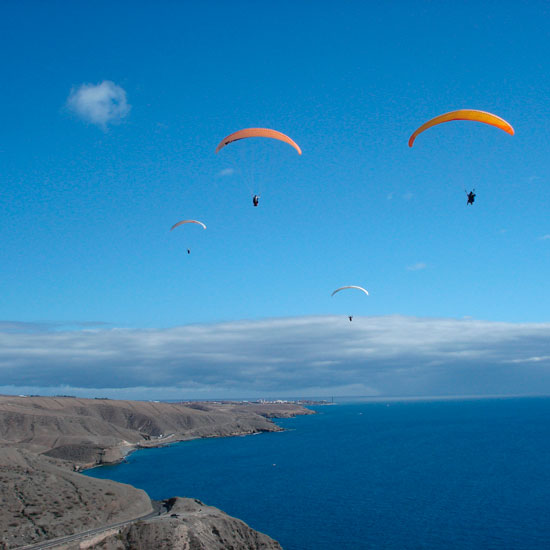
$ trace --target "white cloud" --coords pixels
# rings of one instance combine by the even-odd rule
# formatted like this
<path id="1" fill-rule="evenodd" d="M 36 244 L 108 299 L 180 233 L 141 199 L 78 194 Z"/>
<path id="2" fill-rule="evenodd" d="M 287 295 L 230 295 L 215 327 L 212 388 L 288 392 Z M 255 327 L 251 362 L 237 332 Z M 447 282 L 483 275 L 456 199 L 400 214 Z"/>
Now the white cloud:
<path id="1" fill-rule="evenodd" d="M 408 266 L 407 265 L 407 270 L 411 271 L 415 271 L 422 270 L 427 268 L 427 264 L 426 264 L 422 262 L 418 262 L 412 265 Z"/>
<path id="2" fill-rule="evenodd" d="M 236 171 L 232 168 L 227 168 L 220 170 L 217 175 L 219 176 L 217 177 L 227 177 L 233 175 L 235 172 Z"/>
<path id="3" fill-rule="evenodd" d="M 72 90 L 67 100 L 67 106 L 83 119 L 105 129 L 108 124 L 118 122 L 124 118 L 130 110 L 130 106 L 127 102 L 125 90 L 111 81 L 104 81 L 96 85 L 90 84 L 83 84 L 78 88 Z"/>
<path id="4" fill-rule="evenodd" d="M 240 397 L 339 395 L 353 391 L 365 395 L 440 395 L 550 393 L 550 324 L 512 324 L 463 319 L 437 319 L 396 316 L 355 317 L 351 324 L 345 316 L 318 316 L 244 321 L 149 330 L 121 329 L 97 329 L 61 330 L 30 323 L 28 331 L 14 329 L 8 322 L 0 327 L 0 393 L 43 393 L 45 388 L 56 388 L 55 393 L 157 398 Z"/>

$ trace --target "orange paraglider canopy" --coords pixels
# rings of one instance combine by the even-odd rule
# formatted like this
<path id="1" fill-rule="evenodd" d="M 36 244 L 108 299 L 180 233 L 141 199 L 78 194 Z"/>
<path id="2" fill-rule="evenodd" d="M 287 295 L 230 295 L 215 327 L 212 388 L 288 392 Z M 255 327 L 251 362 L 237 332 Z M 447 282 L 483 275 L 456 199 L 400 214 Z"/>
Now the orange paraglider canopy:
<path id="1" fill-rule="evenodd" d="M 514 136 L 514 129 L 507 121 L 493 114 L 479 110 L 461 109 L 440 115 L 430 120 L 418 128 L 411 136 L 408 143 L 411 148 L 413 145 L 414 141 L 419 134 L 435 125 L 445 122 L 457 120 L 468 120 L 480 122 L 494 126 Z"/>
<path id="2" fill-rule="evenodd" d="M 299 146 L 289 137 L 282 133 L 275 130 L 264 128 L 247 128 L 231 134 L 224 138 L 219 144 L 216 149 L 217 154 L 222 148 L 230 143 L 241 139 L 253 137 L 261 137 L 270 138 L 282 141 L 290 145 L 301 155 L 302 152 Z"/>

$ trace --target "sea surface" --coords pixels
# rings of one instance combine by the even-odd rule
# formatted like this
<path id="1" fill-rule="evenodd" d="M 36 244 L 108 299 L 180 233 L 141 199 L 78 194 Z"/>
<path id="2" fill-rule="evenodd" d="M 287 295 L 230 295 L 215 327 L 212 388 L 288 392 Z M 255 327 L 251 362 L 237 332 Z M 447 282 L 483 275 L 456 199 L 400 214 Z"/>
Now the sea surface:
<path id="1" fill-rule="evenodd" d="M 155 500 L 176 496 L 194 497 L 219 508 L 278 540 L 285 550 L 372 549 L 550 549 L 550 398 L 508 398 L 500 399 L 386 401 L 345 403 L 312 407 L 318 414 L 276 421 L 287 431 L 242 437 L 194 440 L 156 449 L 141 450 L 128 456 L 128 463 L 89 470 L 88 475 L 120 481 L 143 489 Z"/>

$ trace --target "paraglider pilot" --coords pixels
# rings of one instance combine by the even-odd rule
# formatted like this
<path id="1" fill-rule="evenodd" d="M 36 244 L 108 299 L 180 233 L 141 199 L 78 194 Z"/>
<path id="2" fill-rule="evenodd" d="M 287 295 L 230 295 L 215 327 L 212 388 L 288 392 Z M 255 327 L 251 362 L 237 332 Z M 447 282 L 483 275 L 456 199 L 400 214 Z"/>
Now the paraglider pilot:
<path id="1" fill-rule="evenodd" d="M 473 202 L 474 204 L 476 194 L 475 193 L 475 189 L 474 189 L 468 193 L 467 194 L 467 205 L 473 205 Z"/>
<path id="2" fill-rule="evenodd" d="M 351 314 L 350 316 L 348 316 L 350 323 L 352 321 L 353 317 Z"/>
<path id="3" fill-rule="evenodd" d="M 254 195 L 253 198 L 253 203 L 254 207 L 257 207 L 259 203 L 259 195 Z"/>

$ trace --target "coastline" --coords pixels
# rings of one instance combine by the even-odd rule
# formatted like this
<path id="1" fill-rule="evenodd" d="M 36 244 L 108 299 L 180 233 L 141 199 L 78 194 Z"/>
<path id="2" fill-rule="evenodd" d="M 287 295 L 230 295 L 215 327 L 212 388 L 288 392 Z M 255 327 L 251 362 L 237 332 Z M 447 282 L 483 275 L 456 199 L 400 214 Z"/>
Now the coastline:
<path id="1" fill-rule="evenodd" d="M 253 530 L 238 520 L 204 504 L 175 498 L 171 505 L 189 511 L 164 522 L 170 509 L 165 501 L 163 514 L 134 524 L 134 518 L 151 515 L 154 505 L 146 493 L 131 486 L 82 475 L 82 471 L 102 465 L 119 463 L 136 450 L 159 447 L 199 438 L 240 436 L 284 430 L 270 419 L 316 413 L 297 403 L 186 402 L 182 403 L 165 403 L 84 399 L 68 397 L 40 397 L 0 396 L 0 474 L 4 506 L 0 516 L 0 548 L 7 549 L 58 538 L 80 531 L 101 530 L 102 526 L 129 521 L 115 533 L 101 539 L 102 548 L 108 548 L 111 540 L 114 549 L 122 533 L 130 539 L 139 531 L 144 540 L 160 526 L 172 537 L 179 537 L 185 523 L 187 536 L 192 538 L 202 531 L 201 516 L 196 509 L 209 510 L 207 521 L 233 525 L 218 542 L 210 540 L 204 548 L 222 548 L 226 545 L 239 545 L 230 537 L 237 536 L 250 541 L 259 537 L 257 546 L 243 546 L 243 548 L 281 548 L 274 540 Z"/>
<path id="2" fill-rule="evenodd" d="M 234 401 L 212 402 L 197 401 L 189 402 L 174 403 L 174 405 L 184 405 L 195 409 L 199 407 L 206 409 L 213 407 L 221 410 L 225 407 L 241 410 L 245 409 L 266 419 L 269 425 L 251 429 L 244 426 L 238 430 L 221 433 L 215 431 L 220 428 L 214 428 L 213 432 L 199 435 L 181 434 L 174 433 L 140 441 L 134 444 L 123 443 L 116 447 L 102 449 L 106 454 L 101 461 L 90 466 L 80 467 L 74 470 L 79 472 L 107 465 L 113 465 L 121 463 L 131 454 L 142 449 L 158 448 L 196 439 L 208 438 L 239 437 L 251 435 L 256 435 L 266 432 L 273 432 L 284 431 L 284 429 L 272 421 L 281 418 L 288 418 L 301 415 L 317 414 L 305 405 L 291 402 L 280 403 L 266 402 L 242 402 Z M 317 402 L 307 402 L 308 405 L 318 405 L 323 403 Z M 117 459 L 116 454 L 121 454 Z"/>

